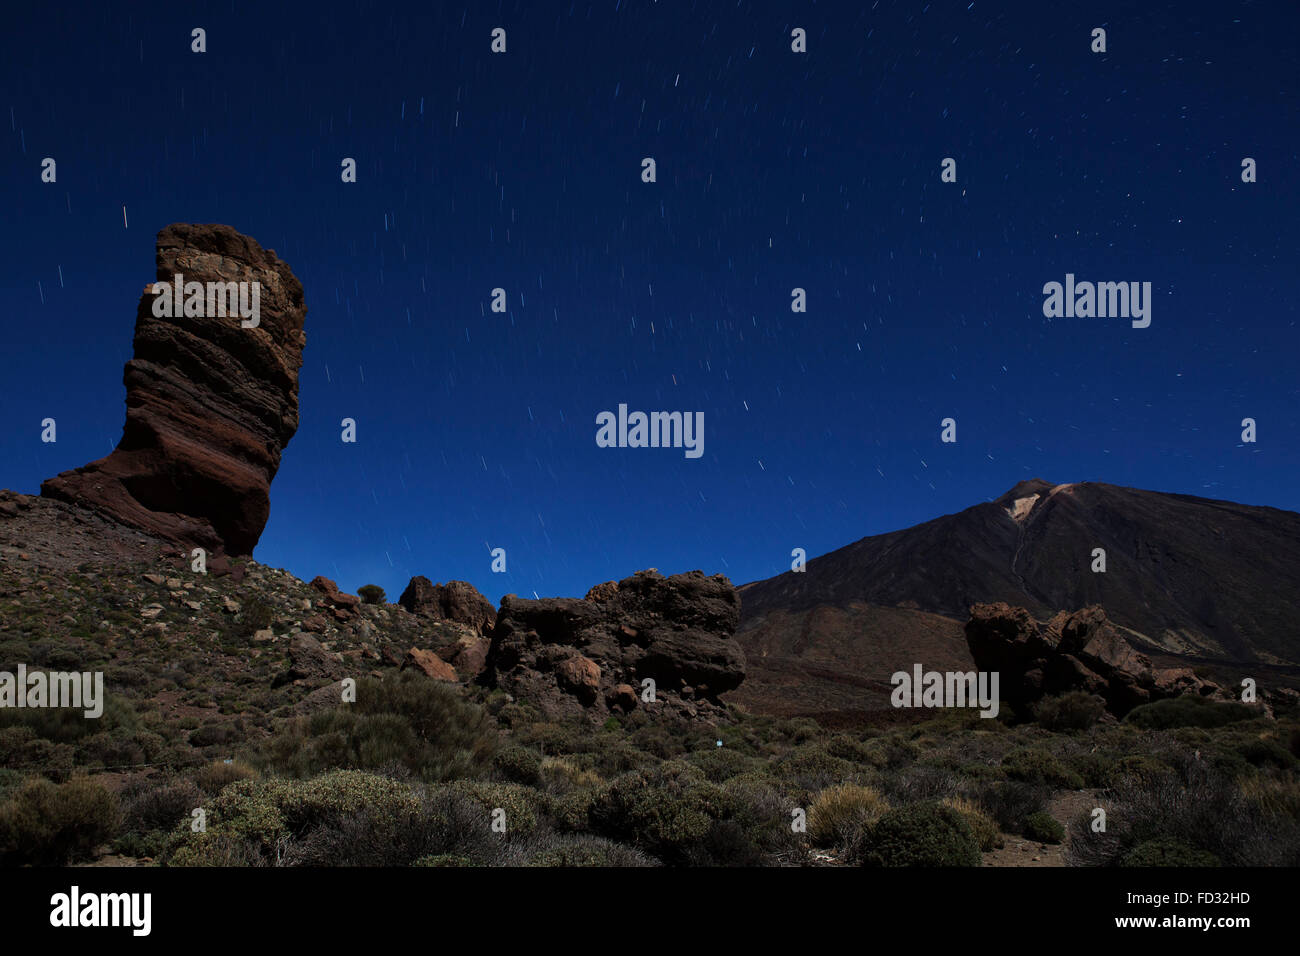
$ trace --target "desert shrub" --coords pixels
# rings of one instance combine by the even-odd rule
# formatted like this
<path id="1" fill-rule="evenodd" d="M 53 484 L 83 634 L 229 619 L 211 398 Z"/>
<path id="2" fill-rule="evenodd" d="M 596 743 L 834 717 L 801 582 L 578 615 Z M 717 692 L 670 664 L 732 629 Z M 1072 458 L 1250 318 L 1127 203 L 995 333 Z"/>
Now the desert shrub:
<path id="1" fill-rule="evenodd" d="M 1257 717 L 1257 712 L 1244 704 L 1236 702 L 1218 702 L 1192 695 L 1184 695 L 1138 706 L 1128 713 L 1124 719 L 1128 723 L 1143 729 L 1157 730 L 1178 727 L 1194 727 L 1213 728 Z"/>
<path id="2" fill-rule="evenodd" d="M 946 798 L 943 804 L 957 811 L 967 823 L 981 851 L 985 852 L 1000 848 L 1006 843 L 994 818 L 975 802 L 969 798 L 958 796 Z"/>
<path id="3" fill-rule="evenodd" d="M 386 594 L 384 589 L 378 585 L 370 584 L 366 584 L 357 589 L 357 594 L 365 604 L 374 605 L 381 605 L 385 603 L 386 599 Z"/>
<path id="4" fill-rule="evenodd" d="M 658 865 L 657 861 L 635 848 L 622 845 L 602 838 L 589 835 L 562 834 L 552 836 L 528 854 L 524 865 L 532 867 L 642 867 Z"/>
<path id="5" fill-rule="evenodd" d="M 410 865 L 416 867 L 468 867 L 474 865 L 469 857 L 455 854 L 430 854 L 416 860 Z"/>
<path id="6" fill-rule="evenodd" d="M 1028 816 L 1044 809 L 1050 790 L 1046 785 L 1007 780 L 1003 781 L 981 782 L 974 787 L 971 796 L 978 805 L 984 808 L 1005 833 L 1022 833 Z"/>
<path id="7" fill-rule="evenodd" d="M 778 777 L 798 782 L 813 789 L 819 789 L 853 776 L 859 770 L 853 763 L 832 755 L 822 746 L 814 744 L 801 747 L 774 762 L 772 766 L 773 773 Z"/>
<path id="8" fill-rule="evenodd" d="M 1240 789 L 1245 798 L 1268 815 L 1288 818 L 1300 822 L 1300 782 L 1293 778 L 1283 779 L 1273 779 L 1261 776 L 1257 776 L 1240 782 Z"/>
<path id="9" fill-rule="evenodd" d="M 75 777 L 65 783 L 55 784 L 43 778 L 31 778 L 13 792 L 0 808 L 0 861 L 7 865 L 60 866 L 90 858 L 96 847 L 112 838 L 118 824 L 119 814 L 116 798 L 101 785 L 85 777 Z"/>
<path id="10" fill-rule="evenodd" d="M 711 782 L 721 783 L 735 776 L 766 765 L 765 762 L 727 748 L 714 748 L 692 752 L 685 758 L 692 764 L 698 767 Z"/>
<path id="11" fill-rule="evenodd" d="M 6 800 L 12 792 L 20 788 L 25 778 L 22 773 L 11 769 L 0 767 L 0 802 Z"/>
<path id="12" fill-rule="evenodd" d="M 1106 802 L 1107 831 L 1094 834 L 1085 815 L 1071 822 L 1069 858 L 1074 865 L 1119 865 L 1134 848 L 1151 841 L 1170 840 L 1213 855 L 1226 866 L 1300 866 L 1300 823 L 1290 816 L 1277 814 L 1265 803 L 1249 797 L 1238 780 L 1223 774 L 1202 760 L 1191 758 L 1183 762 L 1173 773 L 1154 776 L 1128 776 L 1122 779 Z"/>
<path id="13" fill-rule="evenodd" d="M 1044 749 L 1038 748 L 1020 747 L 1009 752 L 1003 757 L 1002 766 L 1010 779 L 1030 783 L 1042 783 L 1052 786 L 1075 790 L 1083 788 L 1084 783 L 1080 775 L 1066 767 L 1055 755 Z"/>
<path id="14" fill-rule="evenodd" d="M 723 790 L 734 802 L 734 822 L 741 825 L 761 854 L 763 863 L 795 864 L 805 861 L 808 855 L 808 845 L 803 835 L 792 831 L 792 811 L 797 804 L 777 788 L 767 776 L 750 773 L 732 777 L 723 784 Z M 713 852 L 722 852 L 716 847 Z"/>
<path id="15" fill-rule="evenodd" d="M 512 745 L 497 752 L 492 761 L 494 768 L 508 781 L 529 785 L 536 785 L 540 780 L 542 760 L 536 752 L 528 748 L 516 745 Z"/>
<path id="16" fill-rule="evenodd" d="M 897 770 L 916 759 L 919 753 L 918 747 L 912 742 L 891 735 L 870 740 L 862 746 L 862 753 L 866 763 L 878 769 L 887 770 Z"/>
<path id="17" fill-rule="evenodd" d="M 174 865 L 226 865 L 219 861 L 228 857 L 254 863 L 283 863 L 295 841 L 303 841 L 319 828 L 340 832 L 347 821 L 360 816 L 365 837 L 373 846 L 384 847 L 396 844 L 420 809 L 419 797 L 409 786 L 387 778 L 351 770 L 336 771 L 305 781 L 279 779 L 236 781 L 208 803 L 206 834 L 186 834 L 167 861 Z M 340 855 L 330 862 L 346 860 L 345 848 L 335 848 Z"/>
<path id="18" fill-rule="evenodd" d="M 1177 773 L 1174 768 L 1155 757 L 1143 754 L 1135 754 L 1125 756 L 1116 761 L 1112 779 L 1126 776 L 1150 779 L 1173 776 Z"/>
<path id="19" fill-rule="evenodd" d="M 105 694 L 103 700 L 103 713 L 96 719 L 85 718 L 85 707 L 32 707 L 0 709 L 0 728 L 28 727 L 34 736 L 56 743 L 74 743 L 90 736 L 109 733 L 120 739 L 128 739 L 140 730 L 140 720 L 130 702 L 118 696 Z"/>
<path id="20" fill-rule="evenodd" d="M 823 790 L 812 803 L 808 813 L 808 834 L 814 844 L 820 846 L 855 846 L 865 832 L 873 827 L 890 808 L 888 801 L 874 788 L 852 784 L 840 784 Z"/>
<path id="21" fill-rule="evenodd" d="M 682 761 L 669 761 L 651 769 L 628 772 L 601 789 L 589 810 L 589 818 L 593 831 L 610 839 L 631 843 L 669 862 L 686 862 L 687 850 L 705 839 L 714 820 L 730 818 L 736 810 L 736 800 L 721 788 L 705 779 L 699 770 Z"/>
<path id="22" fill-rule="evenodd" d="M 208 794 L 217 794 L 226 786 L 240 780 L 251 779 L 256 776 L 256 771 L 246 763 L 236 760 L 228 761 L 215 761 L 200 768 L 194 775 L 194 780 L 198 787 Z"/>
<path id="23" fill-rule="evenodd" d="M 1060 696 L 1045 698 L 1039 702 L 1035 710 L 1035 718 L 1038 724 L 1046 729 L 1056 732 L 1086 730 L 1093 726 L 1105 712 L 1105 701 L 1098 696 L 1081 691 L 1075 691 Z"/>
<path id="24" fill-rule="evenodd" d="M 1068 756 L 1065 761 L 1068 769 L 1079 775 L 1086 787 L 1099 788 L 1109 787 L 1117 777 L 1117 758 L 1112 752 L 1097 752 L 1081 752 Z"/>
<path id="25" fill-rule="evenodd" d="M 189 742 L 193 747 L 227 746 L 243 741 L 247 736 L 247 729 L 242 719 L 231 720 L 225 719 L 214 719 L 203 724 L 189 735 Z"/>
<path id="26" fill-rule="evenodd" d="M 203 794 L 193 781 L 186 779 L 177 779 L 157 784 L 143 784 L 128 788 L 122 796 L 122 829 L 127 832 L 145 833 L 156 830 L 170 830 L 175 828 L 183 821 L 189 822 L 193 810 L 203 805 Z"/>
<path id="27" fill-rule="evenodd" d="M 540 761 L 538 777 L 541 784 L 552 792 L 566 793 L 574 789 L 584 789 L 599 786 L 603 781 L 600 775 L 589 769 L 582 768 L 566 758 L 546 757 Z"/>
<path id="28" fill-rule="evenodd" d="M 897 808 L 887 812 L 871 830 L 867 848 L 862 860 L 863 865 L 880 867 L 911 866 L 929 867 L 978 866 L 981 861 L 979 845 L 962 815 L 952 808 L 937 803 L 925 802 Z"/>
<path id="29" fill-rule="evenodd" d="M 243 601 L 235 622 L 231 629 L 233 636 L 243 639 L 250 638 L 259 630 L 271 629 L 277 618 L 276 609 L 264 599 L 254 596 Z"/>
<path id="30" fill-rule="evenodd" d="M 347 708 L 330 709 L 288 721 L 272 739 L 263 745 L 256 759 L 269 768 L 300 778 L 337 768 L 384 772 L 401 769 L 430 783 L 469 775 L 481 769 L 491 758 L 497 741 L 491 718 L 478 705 L 464 699 L 456 690 L 409 671 L 384 681 L 366 678 L 358 682 L 356 703 Z"/>
<path id="31" fill-rule="evenodd" d="M 659 724 L 652 724 L 637 729 L 630 736 L 630 743 L 637 749 L 662 760 L 668 760 L 686 753 L 685 743 L 682 738 L 670 732 L 669 728 Z"/>
<path id="32" fill-rule="evenodd" d="M 1065 838 L 1065 827 L 1047 812 L 1041 811 L 1030 815 L 1026 818 L 1023 834 L 1029 839 L 1048 844 L 1060 844 Z"/>
<path id="33" fill-rule="evenodd" d="M 1251 738 L 1240 743 L 1235 750 L 1251 765 L 1257 767 L 1266 767 L 1270 766 L 1285 770 L 1294 767 L 1297 763 L 1296 758 L 1285 748 L 1275 740 L 1267 738 Z"/>
<path id="34" fill-rule="evenodd" d="M 70 773 L 75 763 L 75 749 L 72 745 L 56 743 L 37 736 L 29 726 L 11 726 L 0 728 L 0 763 L 14 771 L 37 770 L 54 779 L 63 779 Z"/>
<path id="35" fill-rule="evenodd" d="M 484 832 L 491 833 L 494 811 L 501 810 L 504 814 L 505 833 L 524 836 L 534 831 L 547 808 L 544 794 L 520 784 L 470 780 L 458 780 L 450 785 L 452 792 L 462 794 L 479 804 L 481 812 L 478 825 Z"/>
<path id="36" fill-rule="evenodd" d="M 765 860 L 763 852 L 749 830 L 735 819 L 713 819 L 710 823 L 702 839 L 697 843 L 685 846 L 684 861 L 687 865 L 713 867 L 753 867 L 762 865 Z"/>
<path id="37" fill-rule="evenodd" d="M 1143 842 L 1124 855 L 1121 865 L 1128 867 L 1216 867 L 1222 864 L 1214 854 L 1190 846 L 1177 840 L 1165 838 Z"/>

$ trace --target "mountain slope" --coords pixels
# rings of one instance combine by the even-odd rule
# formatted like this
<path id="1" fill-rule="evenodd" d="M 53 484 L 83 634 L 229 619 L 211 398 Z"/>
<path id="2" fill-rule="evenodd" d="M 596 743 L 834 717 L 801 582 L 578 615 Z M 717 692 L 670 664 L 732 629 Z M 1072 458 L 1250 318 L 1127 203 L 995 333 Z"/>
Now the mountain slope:
<path id="1" fill-rule="evenodd" d="M 1021 483 L 997 499 L 900 531 L 869 537 L 808 562 L 805 572 L 791 572 L 743 586 L 740 639 L 748 656 L 768 669 L 827 656 L 849 667 L 845 680 L 862 678 L 865 665 L 873 677 L 896 652 L 884 650 L 872 616 L 890 610 L 891 641 L 935 650 L 933 614 L 963 623 L 973 603 L 1000 601 L 1025 607 L 1039 617 L 1100 602 L 1114 622 L 1151 650 L 1225 662 L 1300 665 L 1300 513 L 1096 483 L 1056 484 L 1037 479 Z M 853 609 L 857 624 L 829 618 L 813 613 L 823 608 Z M 1092 572 L 1094 548 L 1105 549 L 1106 573 Z"/>

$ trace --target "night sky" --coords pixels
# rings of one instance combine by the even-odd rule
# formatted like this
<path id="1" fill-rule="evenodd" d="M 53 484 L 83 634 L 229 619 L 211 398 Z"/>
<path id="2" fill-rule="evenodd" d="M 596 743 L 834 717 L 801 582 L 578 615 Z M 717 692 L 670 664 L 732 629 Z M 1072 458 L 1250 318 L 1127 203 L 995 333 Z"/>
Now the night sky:
<path id="1" fill-rule="evenodd" d="M 306 579 L 325 573 L 347 590 L 378 582 L 394 601 L 412 574 L 469 580 L 489 597 L 571 595 L 645 567 L 725 573 L 737 584 L 788 570 L 795 546 L 816 554 L 996 497 L 1022 479 L 1093 480 L 1300 510 L 1297 310 L 1300 252 L 1300 8 L 1294 3 L 657 2 L 434 3 L 383 4 L 21 4 L 6 10 L 0 53 L 3 347 L 0 351 L 0 485 L 35 494 L 42 479 L 106 455 L 120 438 L 136 302 L 154 274 L 154 235 L 169 222 L 225 222 L 278 252 L 303 283 L 308 307 L 299 428 L 271 490 L 272 516 L 254 556 Z M 704 455 L 689 460 L 680 449 L 597 448 L 595 416 L 622 402 L 632 410 L 704 412 Z M 1152 283 L 1151 327 L 1135 330 L 1125 318 L 1044 318 L 1043 285 L 1069 273 L 1081 280 Z M 506 548 L 508 573 L 491 574 L 489 549 Z M 58 444 L 40 442 L 40 421 L 58 420 Z M 940 419 L 957 420 L 957 443 L 940 443 Z M 339 441 L 343 417 L 357 419 L 357 444 Z M 41 183 L 41 159 L 56 158 L 58 183 Z M 1092 28 L 1106 28 L 1108 53 L 1090 52 Z M 1257 419 L 1258 443 L 1241 443 L 1242 418 Z M 340 182 L 342 158 L 357 159 L 358 182 Z M 207 30 L 207 53 L 190 52 L 192 27 Z M 489 311 L 493 288 L 506 289 L 508 312 Z M 807 54 L 790 51 L 793 28 L 807 30 Z M 1241 182 L 1242 158 L 1257 160 L 1258 182 Z M 807 290 L 807 313 L 791 312 L 792 288 Z M 656 159 L 658 182 L 641 182 L 642 158 Z M 490 52 L 493 28 L 506 29 L 507 53 Z M 956 159 L 957 183 L 940 182 L 943 158 Z"/>

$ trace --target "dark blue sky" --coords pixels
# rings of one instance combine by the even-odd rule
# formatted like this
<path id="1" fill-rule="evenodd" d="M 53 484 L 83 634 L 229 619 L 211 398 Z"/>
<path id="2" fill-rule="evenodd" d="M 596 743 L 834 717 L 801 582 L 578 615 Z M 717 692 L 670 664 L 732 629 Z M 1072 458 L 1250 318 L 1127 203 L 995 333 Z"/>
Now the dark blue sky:
<path id="1" fill-rule="evenodd" d="M 788 570 L 792 547 L 814 554 L 996 497 L 1023 478 L 1102 481 L 1300 510 L 1297 392 L 1300 177 L 1296 3 L 586 2 L 379 5 L 139 4 L 27 4 L 8 12 L 0 50 L 0 181 L 3 187 L 0 485 L 35 494 L 42 479 L 106 455 L 120 438 L 136 301 L 153 274 L 155 233 L 169 222 L 226 222 L 278 251 L 304 284 L 309 309 L 299 432 L 285 452 L 257 559 L 307 578 L 323 572 L 349 590 L 376 581 L 395 599 L 411 575 L 468 579 L 488 596 L 572 594 L 645 567 L 725 573 L 738 583 Z M 1119 319 L 1044 319 L 1042 285 L 1070 273 L 1095 281 L 1151 281 L 1155 298 L 1150 329 Z M 704 411 L 706 452 L 597 448 L 595 415 L 622 402 L 641 410 Z M 489 573 L 491 547 L 507 548 L 508 574 Z M 40 443 L 40 419 L 58 419 L 58 444 Z M 1244 416 L 1258 419 L 1259 443 L 1240 444 Z M 340 443 L 341 418 L 358 420 L 358 444 Z M 1108 29 L 1108 54 L 1089 52 L 1094 26 Z M 57 158 L 58 183 L 40 183 L 42 157 Z M 358 183 L 340 183 L 342 157 L 357 158 Z M 791 28 L 807 29 L 809 53 L 790 52 Z M 939 443 L 943 417 L 958 420 L 958 443 Z M 208 53 L 189 52 L 193 26 L 207 29 Z M 509 293 L 507 315 L 487 310 L 496 286 Z M 791 313 L 790 289 L 807 289 L 808 313 Z M 507 29 L 508 53 L 490 53 L 490 31 Z M 942 158 L 957 159 L 957 184 L 940 183 Z M 1244 156 L 1258 160 L 1259 182 L 1240 182 Z M 658 160 L 658 183 L 640 182 L 644 156 Z"/>

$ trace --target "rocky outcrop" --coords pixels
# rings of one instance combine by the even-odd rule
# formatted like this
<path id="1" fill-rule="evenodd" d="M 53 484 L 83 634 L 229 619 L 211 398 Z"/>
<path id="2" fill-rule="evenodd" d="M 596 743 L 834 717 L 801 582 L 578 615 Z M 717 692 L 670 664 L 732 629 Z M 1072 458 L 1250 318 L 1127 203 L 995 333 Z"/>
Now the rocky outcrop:
<path id="1" fill-rule="evenodd" d="M 729 580 L 720 574 L 709 577 L 698 571 L 665 577 L 652 570 L 594 587 L 584 599 L 520 599 L 510 594 L 503 601 L 494 629 L 483 680 L 535 705 L 552 718 L 581 712 L 595 719 L 645 706 L 678 717 L 714 717 L 720 712 L 719 695 L 738 686 L 745 676 L 745 656 L 733 636 L 739 620 L 740 600 Z M 646 680 L 654 681 L 654 702 L 643 701 Z"/>
<path id="2" fill-rule="evenodd" d="M 310 586 L 317 590 L 321 596 L 318 600 L 318 604 L 330 609 L 337 620 L 345 621 L 355 616 L 358 612 L 361 602 L 359 597 L 341 592 L 333 580 L 318 575 L 310 581 Z"/>
<path id="3" fill-rule="evenodd" d="M 445 584 L 434 584 L 425 576 L 414 576 L 399 599 L 399 604 L 411 613 L 428 616 L 434 619 L 463 624 L 485 635 L 490 633 L 498 613 L 489 601 L 468 582 L 452 580 Z"/>
<path id="4" fill-rule="evenodd" d="M 1208 696 L 1220 693 L 1217 685 L 1198 678 L 1189 668 L 1155 668 L 1151 660 L 1128 643 L 1098 604 L 1073 612 L 1062 611 L 1042 625 L 1026 609 L 999 603 L 974 605 L 965 629 L 969 648 L 979 671 L 1000 672 L 1000 695 L 1021 715 L 1026 717 L 1041 698 L 1078 690 L 1095 694 L 1105 700 L 1109 711 L 1120 718 L 1135 706 L 1159 699 L 1193 693 Z"/>
<path id="5" fill-rule="evenodd" d="M 203 283 L 203 297 L 185 296 L 185 306 L 170 317 L 156 317 L 153 284 L 147 286 L 137 308 L 133 357 L 124 367 L 127 413 L 122 439 L 110 456 L 44 481 L 41 495 L 90 508 L 121 523 L 177 543 L 235 555 L 251 554 L 269 517 L 269 487 L 279 467 L 282 451 L 298 427 L 298 380 L 305 340 L 303 325 L 306 311 L 302 286 L 284 262 L 250 238 L 225 225 L 172 224 L 157 234 L 156 279 L 172 289 L 178 273 L 185 283 Z M 207 284 L 258 282 L 257 327 L 246 327 L 237 308 L 219 310 Z"/>

